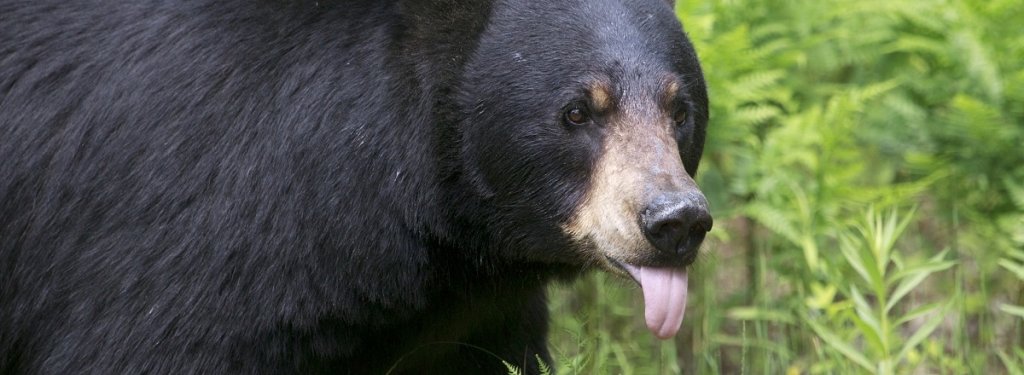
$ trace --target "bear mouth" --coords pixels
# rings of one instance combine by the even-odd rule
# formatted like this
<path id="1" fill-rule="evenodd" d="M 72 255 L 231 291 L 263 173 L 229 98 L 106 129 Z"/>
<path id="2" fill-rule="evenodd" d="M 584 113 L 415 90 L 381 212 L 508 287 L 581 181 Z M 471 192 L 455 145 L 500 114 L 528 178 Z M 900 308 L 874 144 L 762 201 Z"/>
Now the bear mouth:
<path id="1" fill-rule="evenodd" d="M 610 263 L 623 273 L 629 276 L 641 286 L 644 297 L 645 319 L 648 329 L 657 337 L 661 339 L 673 338 L 680 328 L 684 316 L 688 293 L 688 275 L 685 267 L 657 267 L 632 265 L 606 256 Z"/>

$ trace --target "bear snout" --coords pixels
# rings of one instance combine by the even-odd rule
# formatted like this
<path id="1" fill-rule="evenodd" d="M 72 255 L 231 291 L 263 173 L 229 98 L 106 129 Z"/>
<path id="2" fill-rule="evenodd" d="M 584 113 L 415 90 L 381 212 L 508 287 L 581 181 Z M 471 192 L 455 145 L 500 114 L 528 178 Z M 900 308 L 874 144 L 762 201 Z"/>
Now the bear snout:
<path id="1" fill-rule="evenodd" d="M 713 226 L 713 219 L 709 212 L 707 200 L 702 193 L 694 189 L 689 191 L 677 192 L 668 192 L 658 195 L 639 215 L 641 229 L 649 243 L 660 252 L 662 257 L 675 258 L 681 258 L 683 263 L 688 265 L 695 259 L 702 241 Z"/>

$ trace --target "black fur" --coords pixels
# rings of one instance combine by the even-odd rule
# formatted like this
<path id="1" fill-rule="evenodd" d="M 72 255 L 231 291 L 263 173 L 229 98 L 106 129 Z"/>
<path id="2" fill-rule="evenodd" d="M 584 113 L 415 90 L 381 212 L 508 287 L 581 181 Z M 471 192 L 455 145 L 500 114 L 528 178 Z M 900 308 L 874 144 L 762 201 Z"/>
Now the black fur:
<path id="1" fill-rule="evenodd" d="M 615 68 L 620 53 L 648 61 L 650 69 L 668 68 L 685 78 L 698 115 L 696 128 L 680 142 L 689 172 L 695 172 L 706 119 L 706 99 L 697 61 L 666 4 L 659 0 L 471 1 L 467 0 L 351 1 L 194 0 L 190 1 L 0 0 L 0 373 L 382 373 L 390 369 L 420 373 L 502 373 L 501 359 L 537 372 L 536 356 L 550 361 L 546 347 L 547 315 L 543 288 L 550 279 L 585 272 L 588 262 L 558 229 L 581 200 L 600 139 L 559 128 L 559 110 L 577 93 L 583 75 Z M 610 23 L 635 28 L 611 44 L 597 37 Z"/>

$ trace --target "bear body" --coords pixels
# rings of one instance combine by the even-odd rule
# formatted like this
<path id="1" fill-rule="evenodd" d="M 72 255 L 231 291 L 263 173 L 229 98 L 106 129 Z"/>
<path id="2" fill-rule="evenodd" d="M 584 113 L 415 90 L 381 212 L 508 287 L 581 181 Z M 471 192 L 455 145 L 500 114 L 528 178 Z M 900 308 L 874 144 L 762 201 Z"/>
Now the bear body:
<path id="1" fill-rule="evenodd" d="M 548 362 L 545 284 L 600 267 L 616 272 L 604 259 L 681 267 L 693 261 L 597 254 L 602 242 L 574 223 L 602 180 L 594 178 L 608 148 L 603 138 L 612 126 L 576 126 L 578 98 L 628 109 L 630 94 L 658 92 L 666 74 L 679 82 L 670 101 L 687 100 L 687 119 L 673 128 L 675 185 L 687 187 L 700 156 L 707 113 L 704 87 L 696 57 L 664 0 L 328 1 L 16 1 L 0 1 L 0 373 L 454 373 L 503 373 L 503 360 L 535 374 L 538 358 Z M 593 107 L 586 120 L 619 110 Z M 598 77 L 605 90 L 595 95 L 588 77 Z"/>

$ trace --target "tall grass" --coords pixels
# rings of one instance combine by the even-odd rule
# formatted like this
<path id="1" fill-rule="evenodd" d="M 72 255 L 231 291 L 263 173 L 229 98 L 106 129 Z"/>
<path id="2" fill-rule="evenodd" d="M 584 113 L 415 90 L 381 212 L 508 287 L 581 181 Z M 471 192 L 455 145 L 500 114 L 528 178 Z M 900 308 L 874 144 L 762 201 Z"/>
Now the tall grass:
<path id="1" fill-rule="evenodd" d="M 712 101 L 712 116 L 704 162 L 698 180 L 710 199 L 717 224 L 691 274 L 691 299 L 683 329 L 673 341 L 655 340 L 643 326 L 642 298 L 632 283 L 601 274 L 552 290 L 554 326 L 551 336 L 558 374 L 786 373 L 791 374 L 872 373 L 1021 374 L 1024 368 L 1024 21 L 1024 0 L 918 0 L 892 1 L 786 0 L 679 0 L 678 12 L 704 63 Z"/>

